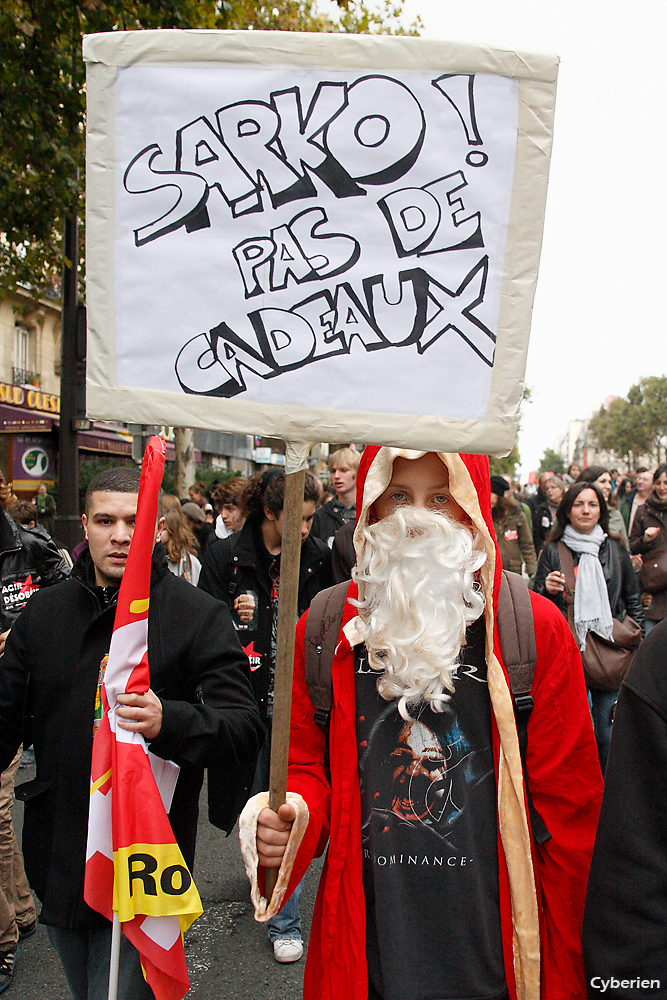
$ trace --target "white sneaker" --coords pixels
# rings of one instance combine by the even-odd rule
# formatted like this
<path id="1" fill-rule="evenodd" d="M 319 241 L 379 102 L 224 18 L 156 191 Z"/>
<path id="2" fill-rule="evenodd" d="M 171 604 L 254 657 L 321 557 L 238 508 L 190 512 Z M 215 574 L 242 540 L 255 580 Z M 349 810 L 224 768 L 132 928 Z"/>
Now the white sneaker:
<path id="1" fill-rule="evenodd" d="M 273 950 L 275 960 L 280 963 L 290 963 L 298 961 L 302 958 L 304 949 L 302 940 L 295 938 L 288 938 L 284 939 L 277 939 L 273 941 Z"/>

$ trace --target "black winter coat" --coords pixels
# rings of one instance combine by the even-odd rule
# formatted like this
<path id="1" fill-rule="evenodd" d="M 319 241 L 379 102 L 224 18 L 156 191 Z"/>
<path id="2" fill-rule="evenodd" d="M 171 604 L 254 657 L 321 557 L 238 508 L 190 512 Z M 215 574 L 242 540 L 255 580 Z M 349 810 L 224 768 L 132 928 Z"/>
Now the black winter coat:
<path id="1" fill-rule="evenodd" d="M 69 574 L 69 569 L 52 539 L 44 533 L 18 526 L 4 509 L 0 508 L 0 590 L 2 598 L 0 606 L 0 632 L 11 628 L 33 594 L 43 587 L 49 587 L 66 579 Z"/>
<path id="2" fill-rule="evenodd" d="M 667 644 L 667 621 L 656 626 L 641 644 L 623 682 L 616 707 L 599 822 L 589 878 L 583 930 L 584 959 L 591 998 L 667 997 L 667 744 L 667 672 L 664 667 Z M 636 989 L 621 988 L 622 980 L 654 980 L 652 988 Z M 614 979 L 618 985 L 601 992 L 600 981 Z"/>
<path id="3" fill-rule="evenodd" d="M 629 554 L 625 548 L 614 539 L 606 538 L 600 546 L 599 555 L 607 588 L 612 616 L 623 622 L 627 613 L 640 625 L 644 619 L 644 613 L 638 581 Z M 557 542 L 548 542 L 542 552 L 539 561 L 533 589 L 554 602 L 567 618 L 567 607 L 563 593 L 551 594 L 546 590 L 545 581 L 548 574 L 553 571 L 561 571 L 561 566 Z M 572 552 L 574 566 L 578 566 L 579 554 Z"/>
<path id="4" fill-rule="evenodd" d="M 40 921 L 63 928 L 85 927 L 103 920 L 83 900 L 94 708 L 101 661 L 109 649 L 115 614 L 115 601 L 105 606 L 102 588 L 96 587 L 90 553 L 82 553 L 69 580 L 35 594 L 11 631 L 0 667 L 0 770 L 6 769 L 23 737 L 24 702 L 35 748 L 36 778 L 16 789 L 24 802 L 23 853 L 29 882 L 43 903 Z M 224 828 L 231 829 L 250 783 L 263 733 L 249 681 L 247 660 L 240 647 L 227 608 L 169 572 L 163 552 L 158 546 L 153 555 L 148 634 L 148 653 L 152 688 L 162 702 L 163 720 L 160 735 L 149 744 L 152 752 L 181 766 L 169 818 L 187 864 L 193 864 L 203 767 L 209 766 L 209 812 L 213 803 Z"/>
<path id="5" fill-rule="evenodd" d="M 331 551 L 332 561 L 332 576 L 335 584 L 351 579 L 353 569 L 356 563 L 356 553 L 353 539 L 355 527 L 355 522 L 346 522 L 334 535 Z"/>
<path id="6" fill-rule="evenodd" d="M 249 519 L 240 531 L 212 543 L 205 555 L 198 586 L 212 596 L 228 604 L 243 647 L 250 658 L 251 679 L 262 717 L 266 722 L 269 690 L 271 679 L 271 637 L 272 621 L 271 596 L 272 584 L 263 555 L 266 551 L 259 525 Z M 298 616 L 305 612 L 318 592 L 332 585 L 330 551 L 324 542 L 309 536 L 301 546 L 298 598 Z M 256 610 L 249 628 L 242 624 L 232 606 L 238 595 L 251 592 L 256 596 Z"/>
<path id="7" fill-rule="evenodd" d="M 532 516 L 532 532 L 535 551 L 538 557 L 544 546 L 546 539 L 553 525 L 553 516 L 547 498 L 540 491 L 528 500 L 528 506 L 530 507 Z"/>
<path id="8" fill-rule="evenodd" d="M 322 539 L 331 549 L 333 537 L 341 526 L 348 521 L 355 523 L 356 519 L 356 510 L 352 508 L 346 508 L 338 499 L 334 498 L 317 508 L 314 514 L 310 537 Z"/>

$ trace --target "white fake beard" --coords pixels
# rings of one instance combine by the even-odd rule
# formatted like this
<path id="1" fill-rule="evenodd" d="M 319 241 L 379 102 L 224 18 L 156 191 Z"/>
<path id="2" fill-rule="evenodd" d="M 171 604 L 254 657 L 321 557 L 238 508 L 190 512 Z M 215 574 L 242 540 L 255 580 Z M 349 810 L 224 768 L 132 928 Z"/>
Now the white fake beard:
<path id="1" fill-rule="evenodd" d="M 406 721 L 412 719 L 407 706 L 423 700 L 440 713 L 453 692 L 459 654 L 465 640 L 466 628 L 483 614 L 485 601 L 475 575 L 484 563 L 487 556 L 469 528 L 443 514 L 406 506 L 364 530 L 363 551 L 353 575 L 360 586 L 360 600 L 355 602 L 361 621 L 359 632 L 365 642 L 371 668 L 381 673 L 377 683 L 378 692 L 387 701 L 398 698 L 398 710 Z"/>

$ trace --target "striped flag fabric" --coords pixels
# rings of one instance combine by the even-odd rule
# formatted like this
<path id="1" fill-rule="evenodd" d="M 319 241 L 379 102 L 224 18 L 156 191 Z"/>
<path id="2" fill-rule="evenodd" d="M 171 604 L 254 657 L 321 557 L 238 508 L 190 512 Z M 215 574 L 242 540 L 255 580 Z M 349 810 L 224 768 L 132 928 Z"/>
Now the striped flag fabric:
<path id="1" fill-rule="evenodd" d="M 180 1000 L 189 989 L 182 934 L 203 913 L 200 898 L 173 834 L 167 815 L 179 770 L 173 762 L 161 760 L 150 753 L 143 735 L 117 727 L 117 694 L 146 692 L 150 685 L 147 647 L 151 565 L 156 523 L 158 495 L 165 463 L 165 441 L 155 436 L 149 440 L 143 461 L 135 528 L 119 592 L 114 628 L 101 692 L 103 713 L 93 743 L 84 897 L 87 903 L 110 920 L 117 913 L 123 932 L 140 953 L 144 975 L 158 1000 Z"/>

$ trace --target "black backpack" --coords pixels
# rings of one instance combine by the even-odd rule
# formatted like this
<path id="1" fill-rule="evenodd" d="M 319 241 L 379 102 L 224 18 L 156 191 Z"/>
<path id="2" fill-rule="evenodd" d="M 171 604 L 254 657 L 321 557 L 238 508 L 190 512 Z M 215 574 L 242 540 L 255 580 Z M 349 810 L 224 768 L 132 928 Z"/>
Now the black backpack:
<path id="1" fill-rule="evenodd" d="M 503 659 L 508 672 L 517 728 L 531 826 L 534 838 L 541 845 L 551 836 L 533 805 L 526 777 L 527 723 L 533 707 L 532 684 L 537 655 L 532 610 L 528 588 L 520 575 L 503 570 L 499 595 L 497 619 Z M 306 623 L 304 652 L 306 684 L 315 710 L 314 717 L 317 724 L 327 735 L 327 758 L 328 754 L 328 732 L 332 698 L 332 665 L 339 634 L 349 585 L 349 580 L 317 593 L 310 606 Z"/>

